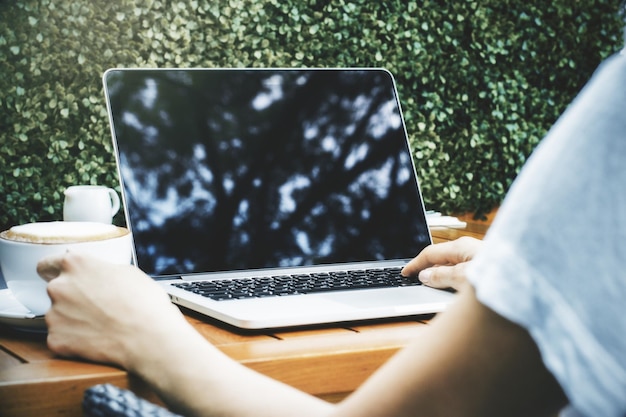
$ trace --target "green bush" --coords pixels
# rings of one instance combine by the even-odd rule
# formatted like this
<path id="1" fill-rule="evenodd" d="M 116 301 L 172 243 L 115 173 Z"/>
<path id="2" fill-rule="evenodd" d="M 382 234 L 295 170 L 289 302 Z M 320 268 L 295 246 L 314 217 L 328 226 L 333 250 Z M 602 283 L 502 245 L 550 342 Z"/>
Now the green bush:
<path id="1" fill-rule="evenodd" d="M 278 0 L 197 0 L 187 1 L 141 0 L 91 1 L 17 0 L 0 2 L 0 200 L 0 228 L 28 221 L 62 218 L 62 190 L 70 184 L 104 184 L 119 189 L 100 75 L 109 67 L 342 67 L 386 67 L 395 74 L 427 207 L 450 212 L 471 211 L 481 214 L 498 204 L 527 156 L 601 60 L 621 47 L 621 30 L 616 5 L 608 0 L 569 1 L 509 0 L 464 1 Z"/>

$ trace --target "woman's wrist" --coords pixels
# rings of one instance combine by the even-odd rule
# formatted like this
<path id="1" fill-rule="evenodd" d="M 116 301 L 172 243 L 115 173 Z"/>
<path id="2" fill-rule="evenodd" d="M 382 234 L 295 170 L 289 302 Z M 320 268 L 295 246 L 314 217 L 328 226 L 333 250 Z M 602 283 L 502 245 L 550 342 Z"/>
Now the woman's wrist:
<path id="1" fill-rule="evenodd" d="M 196 333 L 192 326 L 188 323 L 177 307 L 171 304 L 166 304 L 157 309 L 152 310 L 152 316 L 143 318 L 135 317 L 127 324 L 124 347 L 121 357 L 123 367 L 129 371 L 140 375 L 144 372 L 144 368 L 149 369 L 152 363 L 163 362 L 167 365 L 169 355 L 177 354 L 182 344 L 181 339 L 187 339 Z"/>

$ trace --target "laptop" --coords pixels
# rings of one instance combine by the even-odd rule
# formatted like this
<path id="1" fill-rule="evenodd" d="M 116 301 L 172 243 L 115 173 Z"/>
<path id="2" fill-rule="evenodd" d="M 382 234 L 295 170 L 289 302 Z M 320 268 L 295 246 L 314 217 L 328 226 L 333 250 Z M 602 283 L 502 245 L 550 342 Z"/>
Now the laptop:
<path id="1" fill-rule="evenodd" d="M 242 329 L 262 329 L 348 322 L 442 312 L 455 296 L 449 292 L 425 287 L 415 279 L 402 279 L 399 272 L 404 264 L 432 242 L 393 76 L 385 69 L 111 69 L 102 75 L 127 223 L 133 237 L 133 262 L 162 285 L 174 303 Z"/>

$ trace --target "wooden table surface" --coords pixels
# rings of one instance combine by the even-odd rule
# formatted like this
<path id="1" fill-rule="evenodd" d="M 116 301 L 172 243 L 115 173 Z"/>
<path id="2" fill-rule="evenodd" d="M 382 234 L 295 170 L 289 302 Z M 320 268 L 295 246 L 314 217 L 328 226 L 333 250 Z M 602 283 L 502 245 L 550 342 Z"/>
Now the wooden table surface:
<path id="1" fill-rule="evenodd" d="M 331 401 L 337 401 L 349 394 L 383 363 L 422 331 L 431 317 L 424 316 L 360 323 L 323 326 L 312 328 L 272 331 L 248 332 L 232 328 L 185 310 L 186 317 L 201 334 L 232 358 L 260 372 L 312 394 Z M 28 333 L 0 325 L 0 416 L 82 416 L 81 403 L 84 390 L 96 384 L 109 383 L 132 390 L 138 394 L 153 401 L 159 401 L 141 381 L 114 367 L 55 357 L 47 348 L 44 334 Z M 435 243 L 456 239 L 461 236 L 483 237 L 490 222 L 475 221 L 469 216 L 462 217 L 468 223 L 465 229 L 433 228 L 431 232 Z"/>

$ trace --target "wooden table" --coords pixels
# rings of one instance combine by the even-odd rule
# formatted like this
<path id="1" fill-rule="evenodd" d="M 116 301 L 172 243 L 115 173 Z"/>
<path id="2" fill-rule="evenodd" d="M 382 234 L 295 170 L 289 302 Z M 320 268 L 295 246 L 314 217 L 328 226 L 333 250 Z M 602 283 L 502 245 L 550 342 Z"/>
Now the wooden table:
<path id="1" fill-rule="evenodd" d="M 368 322 L 351 325 L 346 324 L 294 330 L 251 332 L 241 331 L 184 310 L 188 319 L 201 334 L 232 358 L 262 373 L 329 401 L 338 401 L 354 390 L 382 364 L 423 330 L 431 317 L 425 316 Z M 132 390 L 138 394 L 153 401 L 159 401 L 143 383 L 120 369 L 81 361 L 57 358 L 47 349 L 44 334 L 31 334 L 0 326 L 0 413 L 1 417 L 22 416 L 82 416 L 81 403 L 84 390 L 96 384 L 109 383 Z M 465 229 L 432 228 L 433 239 L 436 243 L 455 239 L 461 236 L 483 237 L 490 222 L 474 221 L 470 216 L 460 217 L 469 223 Z"/>

